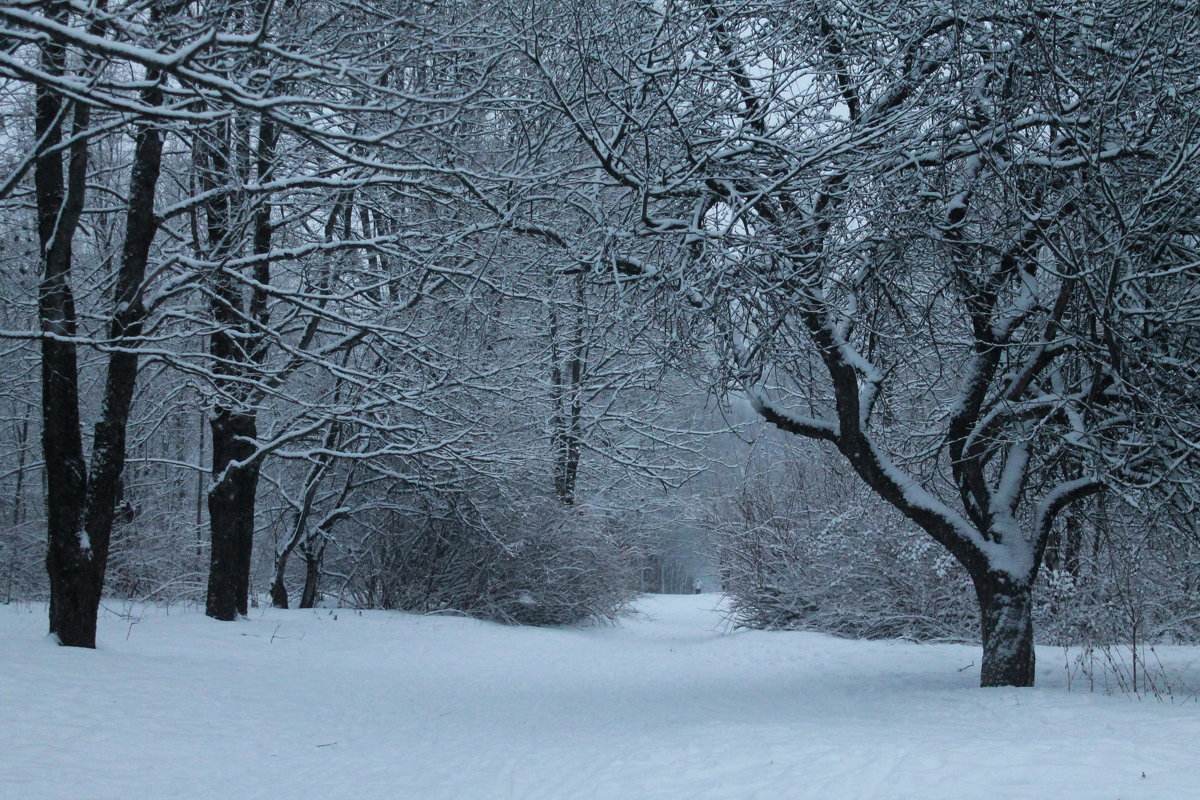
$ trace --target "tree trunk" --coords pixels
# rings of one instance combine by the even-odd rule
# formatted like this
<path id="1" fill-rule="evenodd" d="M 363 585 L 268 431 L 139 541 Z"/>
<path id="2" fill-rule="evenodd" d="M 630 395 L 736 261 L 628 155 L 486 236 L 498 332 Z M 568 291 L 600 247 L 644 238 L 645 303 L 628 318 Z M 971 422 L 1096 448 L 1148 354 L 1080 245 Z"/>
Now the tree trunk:
<path id="1" fill-rule="evenodd" d="M 255 283 L 247 305 L 243 303 L 242 288 L 224 265 L 212 277 L 210 307 L 216 327 L 210 336 L 210 351 L 215 361 L 216 386 L 223 392 L 211 422 L 213 484 L 208 497 L 212 541 L 206 615 L 226 622 L 248 612 L 248 605 L 257 485 L 261 466 L 256 457 L 257 418 L 255 390 L 248 388 L 249 381 L 259 377 L 267 346 L 263 334 L 270 321 L 266 286 L 270 283 L 269 260 L 260 258 L 252 269 Z M 235 202 L 245 200 L 239 194 L 216 191 L 229 180 L 249 181 L 248 163 L 233 171 L 229 153 L 249 153 L 247 119 L 238 117 L 217 127 L 213 141 L 199 138 L 194 155 L 202 190 L 214 192 L 205 205 L 209 258 L 220 261 L 237 251 L 239 235 Z M 269 195 L 257 207 L 247 206 L 253 215 L 252 252 L 264 257 L 271 247 Z M 264 119 L 260 125 L 257 152 L 257 179 L 264 182 L 273 170 L 276 132 L 270 122 Z M 237 143 L 246 144 L 239 152 Z"/>
<path id="2" fill-rule="evenodd" d="M 584 282 L 581 275 L 576 282 L 576 304 L 568 349 L 567 366 L 565 372 L 560 361 L 558 314 L 552 296 L 549 305 L 550 316 L 549 323 L 551 373 L 551 400 L 554 411 L 550 422 L 554 469 L 555 494 L 564 505 L 574 505 L 581 453 L 581 421 L 583 406 L 582 384 L 586 352 L 584 338 L 585 310 L 586 295 Z"/>
<path id="3" fill-rule="evenodd" d="M 1064 515 L 1064 529 L 1062 537 L 1061 558 L 1060 565 L 1076 578 L 1080 577 L 1082 562 L 1082 553 L 1084 518 L 1073 508 Z"/>
<path id="4" fill-rule="evenodd" d="M 146 122 L 138 133 L 131 176 L 123 252 L 113 296 L 113 314 L 109 327 L 109 338 L 116 346 L 109 356 L 100 417 L 95 424 L 83 522 L 93 551 L 97 599 L 104 579 L 111 536 L 117 505 L 123 493 L 121 480 L 126 460 L 128 418 L 131 410 L 138 372 L 139 355 L 136 349 L 147 313 L 142 295 L 149 254 L 159 226 L 154 214 L 156 189 L 161 170 L 162 136 L 152 124 Z M 149 86 L 141 92 L 143 103 L 154 106 L 161 105 L 163 97 L 157 83 L 160 76 L 150 69 L 145 76 Z"/>
<path id="5" fill-rule="evenodd" d="M 203 508 L 205 500 L 205 480 L 202 465 L 204 461 L 204 431 L 207 424 L 207 418 L 205 413 L 201 411 L 199 429 L 197 462 L 197 479 L 195 503 L 196 551 L 198 560 L 202 556 L 203 548 Z"/>
<path id="6" fill-rule="evenodd" d="M 275 608 L 288 609 L 288 599 L 284 577 L 288 560 L 291 554 L 298 545 L 308 540 L 308 521 L 312 511 L 318 488 L 331 460 L 330 456 L 321 456 L 311 468 L 305 482 L 305 489 L 292 534 L 282 548 L 276 552 L 276 574 L 271 589 L 271 601 Z M 325 452 L 330 452 L 336 447 L 340 433 L 340 426 L 334 422 L 326 433 L 324 444 Z M 335 399 L 340 397 L 341 389 L 340 379 L 335 392 Z M 344 488 L 341 500 L 345 498 L 347 490 Z"/>
<path id="7" fill-rule="evenodd" d="M 255 520 L 256 497 L 260 471 L 260 465 L 257 461 L 237 471 L 236 478 L 240 484 L 238 493 L 243 503 L 238 519 L 237 536 L 238 555 L 237 568 L 237 600 L 238 610 L 241 615 L 248 615 Z"/>
<path id="8" fill-rule="evenodd" d="M 289 602 L 284 577 L 288 558 L 292 548 L 287 547 L 276 556 L 276 573 L 270 591 L 271 602 L 273 607 L 281 609 L 289 609 Z"/>
<path id="9" fill-rule="evenodd" d="M 974 580 L 981 611 L 981 630 L 983 649 L 981 676 L 981 687 L 1011 686 L 1018 687 L 1033 687 L 1035 674 L 1035 655 L 1033 643 L 1032 592 L 1029 584 L 991 573 Z"/>
<path id="10" fill-rule="evenodd" d="M 313 608 L 317 599 L 322 559 L 324 550 L 323 542 L 314 550 L 308 549 L 304 550 L 306 572 L 304 585 L 299 605 L 301 609 Z"/>
<path id="11" fill-rule="evenodd" d="M 211 422 L 214 484 L 208 493 L 208 504 L 212 539 L 206 615 L 227 622 L 248 611 L 249 576 L 254 524 L 255 497 L 258 479 L 258 465 L 254 462 L 256 429 L 254 417 L 220 408 Z"/>
<path id="12" fill-rule="evenodd" d="M 63 645 L 94 648 L 97 612 L 103 583 L 120 476 L 124 466 L 127 422 L 137 374 L 136 342 L 146 313 L 141 297 L 149 251 L 157 229 L 153 208 L 161 158 L 161 136 L 151 123 L 144 124 L 138 134 L 130 183 L 124 251 L 115 283 L 109 338 L 116 346 L 109 356 L 101 413 L 95 427 L 90 470 L 86 470 L 80 427 L 75 308 L 71 285 L 72 241 L 83 212 L 88 162 L 89 104 L 76 103 L 72 112 L 72 135 L 65 178 L 61 146 L 65 99 L 46 86 L 37 87 L 35 129 L 39 150 L 35 161 L 34 176 L 43 276 L 38 298 L 41 331 L 43 439 L 47 484 L 47 569 L 50 582 L 49 627 Z M 42 46 L 41 67 L 52 75 L 64 75 L 68 61 L 62 45 L 51 41 Z M 161 105 L 162 95 L 155 70 L 148 70 L 140 98 L 147 106 Z M 60 23 L 69 20 L 69 3 L 47 3 L 49 16 Z M 103 23 L 96 17 L 88 28 L 95 36 Z M 90 58 L 86 69 L 98 68 Z"/>
<path id="13" fill-rule="evenodd" d="M 81 533 L 86 490 L 86 475 L 79 424 L 76 346 L 72 339 L 76 332 L 76 313 L 69 281 L 72 257 L 72 240 L 82 212 L 87 160 L 87 139 L 76 139 L 64 182 L 61 121 L 65 106 L 63 98 L 48 87 L 37 87 L 34 135 L 43 148 L 35 160 L 34 177 L 42 271 L 38 300 L 41 331 L 43 443 L 47 483 L 47 569 L 50 585 L 49 630 L 63 645 L 95 647 L 95 613 L 100 594 L 94 584 L 90 545 Z M 50 74 L 64 74 L 66 65 L 66 50 L 55 42 L 43 44 L 41 67 Z M 82 103 L 75 108 L 75 133 L 82 133 L 87 127 L 87 105 Z M 67 3 L 53 3 L 50 16 L 58 21 L 67 21 Z"/>
<path id="14" fill-rule="evenodd" d="M 12 525 L 16 526 L 24 522 L 24 511 L 23 500 L 26 465 L 26 448 L 28 444 L 28 436 L 29 420 L 26 416 L 19 427 L 18 442 L 18 462 L 17 466 L 12 518 Z"/>

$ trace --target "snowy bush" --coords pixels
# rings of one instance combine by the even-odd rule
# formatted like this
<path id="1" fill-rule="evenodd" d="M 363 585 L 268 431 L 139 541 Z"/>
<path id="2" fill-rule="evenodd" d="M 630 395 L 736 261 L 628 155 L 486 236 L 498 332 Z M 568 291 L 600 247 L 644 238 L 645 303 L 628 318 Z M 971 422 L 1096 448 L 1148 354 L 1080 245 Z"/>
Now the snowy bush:
<path id="1" fill-rule="evenodd" d="M 900 517 L 845 479 L 819 465 L 752 474 L 732 493 L 713 502 L 704 521 L 715 540 L 715 551 L 735 624 L 753 628 L 818 630 L 852 637 L 977 641 L 978 625 L 971 583 L 953 559 Z M 1141 686 L 1154 672 L 1148 648 L 1157 643 L 1193 643 L 1200 640 L 1200 538 L 1190 516 L 1170 513 L 1150 497 L 1139 498 L 1140 508 L 1100 497 L 1082 505 L 1080 511 L 1064 517 L 1051 540 L 1035 593 L 1035 616 L 1040 642 L 1069 648 L 1082 659 L 1074 668 L 1116 686 Z"/>
<path id="2" fill-rule="evenodd" d="M 117 598 L 152 600 L 158 602 L 202 602 L 206 586 L 209 551 L 207 541 L 198 541 L 195 525 L 184 519 L 173 509 L 152 507 L 138 513 L 135 517 L 114 526 L 106 577 L 106 593 Z"/>
<path id="3" fill-rule="evenodd" d="M 523 624 L 550 625 L 575 622 L 590 618 L 611 619 L 618 615 L 636 595 L 640 561 L 635 540 L 623 536 L 619 528 L 588 517 L 582 512 L 544 500 L 504 521 L 508 536 L 501 533 L 501 540 L 512 538 L 494 552 L 496 556 L 487 566 L 488 616 L 503 621 Z"/>
<path id="4" fill-rule="evenodd" d="M 814 479 L 799 468 L 752 476 L 705 522 L 714 536 L 718 561 L 734 624 L 753 628 L 818 630 L 852 637 L 927 640 L 969 640 L 976 635 L 977 622 L 971 586 L 964 573 L 922 533 L 872 499 L 847 491 L 834 475 Z"/>
<path id="5" fill-rule="evenodd" d="M 1048 641 L 1066 646 L 1086 643 L 1144 642 L 1191 643 L 1200 640 L 1200 538 L 1191 518 L 1168 514 L 1156 506 L 1143 510 L 1121 504 L 1095 502 L 1072 520 L 1080 529 L 1074 532 L 1075 550 L 1070 559 L 1058 559 L 1040 577 L 1038 614 L 1043 618 Z"/>
<path id="6" fill-rule="evenodd" d="M 504 504 L 498 502 L 465 504 L 460 500 L 390 509 L 355 521 L 362 532 L 357 541 L 343 550 L 327 568 L 331 575 L 343 575 L 342 600 L 364 607 L 399 609 L 424 613 L 451 612 L 513 624 L 558 625 L 593 619 L 610 620 L 618 616 L 637 593 L 640 579 L 641 551 L 639 535 L 628 526 L 549 499 L 538 498 Z"/>
<path id="7" fill-rule="evenodd" d="M 857 638 L 901 638 L 918 641 L 963 641 L 975 638 L 977 622 L 970 582 L 957 566 L 929 549 L 919 532 L 854 526 L 853 520 L 836 519 L 842 525 L 806 526 L 780 531 L 753 530 L 747 534 L 728 527 L 719 534 L 722 577 L 735 623 L 752 628 L 817 630 Z M 753 561 L 766 561 L 765 556 L 780 559 L 761 570 L 748 568 Z"/>
<path id="8" fill-rule="evenodd" d="M 48 584 L 45 566 L 46 539 L 43 526 L 37 522 L 24 522 L 17 524 L 0 527 L 0 602 L 8 603 L 16 600 L 45 599 L 48 595 Z"/>
<path id="9" fill-rule="evenodd" d="M 1200 641 L 1200 538 L 1191 515 L 1180 515 L 1151 496 L 1133 496 L 1120 503 L 1099 499 L 1086 505 L 1069 520 L 1075 528 L 1058 531 L 1053 543 L 1070 557 L 1055 553 L 1040 577 L 1035 612 L 1047 642 L 1067 649 L 1067 666 L 1074 682 L 1098 689 L 1169 695 L 1176 689 L 1174 677 L 1164 671 L 1153 650 L 1155 644 L 1193 644 Z"/>

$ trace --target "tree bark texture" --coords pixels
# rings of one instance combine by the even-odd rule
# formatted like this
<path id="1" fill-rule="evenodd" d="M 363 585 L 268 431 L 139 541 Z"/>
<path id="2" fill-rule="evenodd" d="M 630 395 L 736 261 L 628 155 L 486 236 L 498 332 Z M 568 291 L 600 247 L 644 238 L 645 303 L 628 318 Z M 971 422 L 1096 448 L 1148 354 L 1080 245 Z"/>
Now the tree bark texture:
<path id="1" fill-rule="evenodd" d="M 305 562 L 305 581 L 300 599 L 299 608 L 304 609 L 314 608 L 318 596 L 321 568 L 324 550 L 323 542 L 313 549 L 304 550 Z"/>
<path id="2" fill-rule="evenodd" d="M 289 600 L 284 575 L 286 567 L 292 548 L 285 547 L 276 557 L 276 573 L 270 591 L 270 597 L 273 608 L 289 609 Z"/>
<path id="3" fill-rule="evenodd" d="M 206 602 L 206 614 L 216 619 L 230 621 L 248 613 L 249 579 L 253 541 L 255 506 L 259 469 L 255 456 L 256 423 L 253 416 L 219 408 L 211 423 L 213 450 L 212 470 L 214 483 L 207 496 L 212 537 L 209 580 Z"/>
<path id="4" fill-rule="evenodd" d="M 1009 686 L 1029 687 L 1034 685 L 1035 671 L 1035 656 L 1033 639 L 1032 596 L 1031 586 L 993 575 L 975 577 L 975 585 L 981 611 L 981 628 L 983 651 L 981 670 L 981 687 Z"/>

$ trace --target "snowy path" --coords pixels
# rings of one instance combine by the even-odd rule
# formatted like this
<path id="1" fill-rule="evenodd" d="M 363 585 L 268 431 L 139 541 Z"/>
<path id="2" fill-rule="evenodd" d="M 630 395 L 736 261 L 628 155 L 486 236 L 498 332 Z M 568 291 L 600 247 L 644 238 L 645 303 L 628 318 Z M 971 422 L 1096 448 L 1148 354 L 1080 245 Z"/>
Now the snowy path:
<path id="1" fill-rule="evenodd" d="M 163 800 L 167 798 L 415 800 L 626 798 L 633 800 L 852 798 L 1200 798 L 1200 703 L 1173 705 L 1064 690 L 1061 654 L 1043 650 L 1036 690 L 978 690 L 977 648 L 845 641 L 804 633 L 724 632 L 712 596 L 648 598 L 640 615 L 619 627 L 572 630 L 513 629 L 466 620 L 374 612 L 255 611 L 250 621 L 217 624 L 192 611 L 150 609 L 137 625 L 112 615 L 102 621 L 97 652 L 57 648 L 44 637 L 44 608 L 0 607 L 0 800 Z"/>

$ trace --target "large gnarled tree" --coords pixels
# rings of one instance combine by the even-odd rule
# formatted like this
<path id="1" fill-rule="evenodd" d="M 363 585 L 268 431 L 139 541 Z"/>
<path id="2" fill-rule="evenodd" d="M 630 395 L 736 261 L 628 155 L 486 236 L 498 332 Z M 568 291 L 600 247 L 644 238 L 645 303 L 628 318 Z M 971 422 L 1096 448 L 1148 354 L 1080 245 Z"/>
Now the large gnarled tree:
<path id="1" fill-rule="evenodd" d="M 1197 113 L 1192 82 L 1197 22 L 1191 4 L 1001 3 L 804 3 L 669 1 L 590 17 L 622 20 L 621 25 L 589 22 L 591 35 L 555 44 L 577 58 L 573 76 L 553 72 L 551 49 L 532 39 L 528 52 L 553 87 L 554 103 L 574 125 L 608 179 L 640 210 L 643 254 L 611 260 L 622 279 L 665 287 L 697 309 L 698 332 L 723 344 L 727 375 L 769 424 L 834 446 L 864 482 L 949 551 L 973 579 L 981 611 L 983 686 L 1033 684 L 1032 588 L 1056 519 L 1065 506 L 1100 489 L 1117 473 L 1147 468 L 1145 449 L 1130 453 L 1131 409 L 1145 400 L 1123 375 L 1120 331 L 1135 296 L 1129 281 L 1189 268 Z"/>

